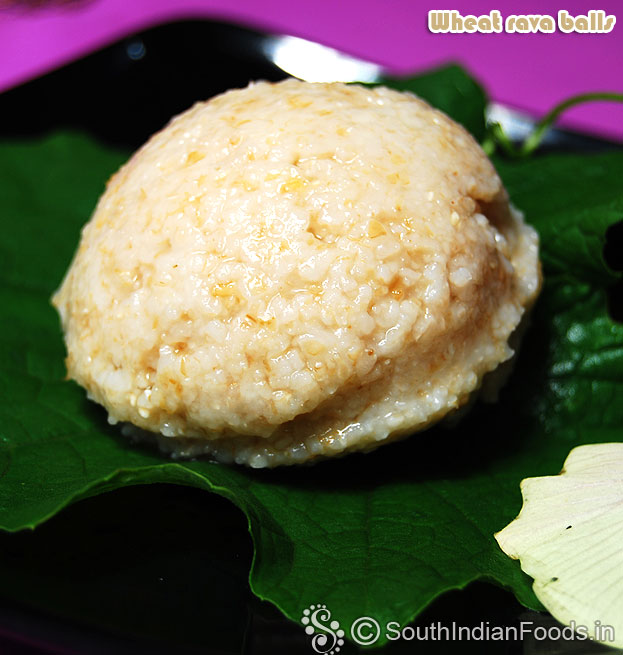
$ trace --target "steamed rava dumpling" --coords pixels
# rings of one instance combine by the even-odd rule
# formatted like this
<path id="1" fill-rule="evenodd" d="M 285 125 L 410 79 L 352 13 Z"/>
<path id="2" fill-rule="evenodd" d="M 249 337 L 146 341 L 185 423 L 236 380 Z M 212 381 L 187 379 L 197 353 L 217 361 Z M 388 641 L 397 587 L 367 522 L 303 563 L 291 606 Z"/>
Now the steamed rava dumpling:
<path id="1" fill-rule="evenodd" d="M 466 402 L 487 374 L 513 355 L 508 340 L 537 294 L 540 282 L 537 235 L 510 206 L 499 178 L 482 150 L 465 130 L 415 96 L 383 88 L 285 81 L 277 84 L 257 83 L 196 105 L 150 139 L 111 180 L 83 234 L 80 246 L 54 302 L 62 318 L 68 353 L 68 371 L 109 414 L 110 422 L 129 422 L 132 434 L 150 434 L 164 450 L 180 456 L 204 454 L 257 467 L 290 464 L 377 446 L 426 427 Z"/>

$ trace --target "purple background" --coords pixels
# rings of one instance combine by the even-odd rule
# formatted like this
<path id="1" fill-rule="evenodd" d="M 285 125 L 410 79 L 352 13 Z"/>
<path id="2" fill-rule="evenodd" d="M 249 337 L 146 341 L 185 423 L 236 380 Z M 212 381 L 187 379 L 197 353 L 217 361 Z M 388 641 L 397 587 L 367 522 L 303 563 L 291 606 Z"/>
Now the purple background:
<path id="1" fill-rule="evenodd" d="M 230 0 L 92 0 L 72 5 L 33 10 L 9 8 L 0 9 L 0 91 L 52 69 L 137 30 L 175 19 L 212 18 L 231 20 L 251 27 L 308 38 L 384 65 L 394 72 L 411 72 L 452 60 L 462 63 L 485 84 L 494 99 L 540 115 L 568 96 L 577 93 L 600 90 L 623 91 L 623 11 L 617 12 L 622 5 L 614 0 L 539 2 L 533 0 L 510 2 L 490 2 L 483 0 L 429 3 L 425 4 L 412 0 L 238 0 L 234 3 Z M 589 9 L 601 9 L 617 17 L 617 23 L 610 34 L 431 34 L 426 27 L 428 9 L 437 10 L 451 9 L 478 15 L 498 8 L 503 15 L 538 13 L 556 16 L 559 9 L 566 9 L 572 14 L 586 14 Z M 570 111 L 565 117 L 565 124 L 593 132 L 623 139 L 623 104 L 594 103 Z"/>

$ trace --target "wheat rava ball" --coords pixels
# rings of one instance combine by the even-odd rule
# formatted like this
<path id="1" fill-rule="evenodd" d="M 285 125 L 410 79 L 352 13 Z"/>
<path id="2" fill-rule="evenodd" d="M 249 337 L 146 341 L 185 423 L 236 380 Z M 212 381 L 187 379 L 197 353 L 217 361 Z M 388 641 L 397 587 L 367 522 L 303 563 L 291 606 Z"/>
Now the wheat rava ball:
<path id="1" fill-rule="evenodd" d="M 151 435 L 165 451 L 184 456 L 204 454 L 257 467 L 296 463 L 377 446 L 426 427 L 466 402 L 487 374 L 512 355 L 508 340 L 540 288 L 537 235 L 512 208 L 497 174 L 482 150 L 464 129 L 414 96 L 387 89 L 338 84 L 312 84 L 289 80 L 277 84 L 257 83 L 194 106 L 149 140 L 111 180 L 83 234 L 78 251 L 55 300 L 66 336 L 68 373 L 107 409 L 111 422 L 128 422 L 133 434 Z"/>

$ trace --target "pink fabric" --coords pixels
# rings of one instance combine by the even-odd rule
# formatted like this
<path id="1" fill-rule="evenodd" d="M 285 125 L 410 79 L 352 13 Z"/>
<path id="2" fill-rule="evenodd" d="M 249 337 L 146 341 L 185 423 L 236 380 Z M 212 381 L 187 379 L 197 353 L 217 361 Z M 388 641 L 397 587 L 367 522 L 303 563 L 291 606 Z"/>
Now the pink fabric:
<path id="1" fill-rule="evenodd" d="M 427 28 L 427 10 L 455 9 L 464 14 L 482 14 L 498 8 L 503 15 L 541 13 L 556 16 L 558 9 L 566 9 L 572 14 L 586 14 L 589 9 L 601 9 L 616 16 L 621 5 L 615 0 L 603 0 L 599 3 L 568 0 L 563 2 L 464 0 L 425 5 L 412 0 L 230 0 L 92 0 L 72 5 L 33 10 L 0 9 L 0 90 L 6 89 L 59 66 L 131 33 L 163 22 L 191 18 L 210 18 L 226 20 L 277 33 L 287 33 L 311 39 L 383 65 L 395 72 L 412 72 L 452 60 L 462 63 L 485 84 L 494 99 L 540 115 L 569 95 L 596 90 L 623 91 L 623 14 L 610 34 L 431 34 Z M 595 103 L 569 111 L 565 119 L 566 125 L 623 139 L 623 104 Z"/>

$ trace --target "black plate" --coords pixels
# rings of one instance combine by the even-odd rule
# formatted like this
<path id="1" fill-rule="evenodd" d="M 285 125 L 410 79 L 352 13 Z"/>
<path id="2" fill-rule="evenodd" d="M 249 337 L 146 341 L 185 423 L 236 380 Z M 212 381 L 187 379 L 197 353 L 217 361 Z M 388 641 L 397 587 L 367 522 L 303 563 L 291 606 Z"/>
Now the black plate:
<path id="1" fill-rule="evenodd" d="M 284 618 L 276 609 L 252 596 L 247 581 L 253 551 L 244 515 L 225 499 L 199 490 L 171 486 L 153 485 L 120 490 L 75 504 L 32 532 L 0 535 L 0 654 L 26 655 L 62 653 L 69 655 L 129 654 L 172 655 L 263 653 L 278 654 L 314 653 L 302 627 Z M 111 145 L 135 149 L 174 115 L 205 98 L 256 79 L 279 80 L 286 75 L 263 54 L 266 35 L 227 24 L 208 22 L 184 22 L 161 26 L 123 40 L 62 69 L 0 95 L 0 138 L 37 136 L 58 128 L 80 128 Z M 487 620 L 492 625 L 516 625 L 519 620 L 550 621 L 546 614 L 527 613 L 510 594 L 485 583 L 473 583 L 465 591 L 446 594 L 426 610 L 416 623 L 473 626 Z M 401 642 L 385 649 L 391 653 L 443 653 L 460 645 L 461 653 L 584 652 L 603 652 L 602 647 L 583 643 L 579 652 L 571 641 L 560 644 L 553 651 L 551 643 L 489 642 L 453 644 L 431 641 L 414 643 Z M 348 644 L 341 653 L 356 652 Z"/>

